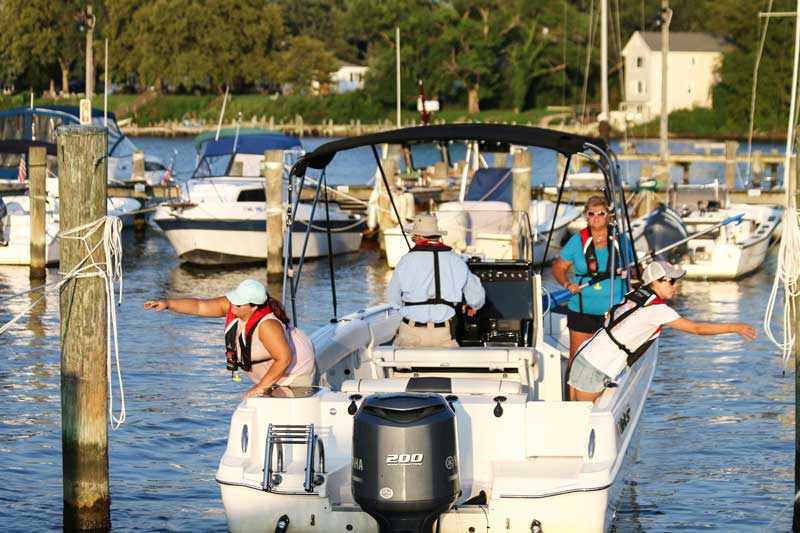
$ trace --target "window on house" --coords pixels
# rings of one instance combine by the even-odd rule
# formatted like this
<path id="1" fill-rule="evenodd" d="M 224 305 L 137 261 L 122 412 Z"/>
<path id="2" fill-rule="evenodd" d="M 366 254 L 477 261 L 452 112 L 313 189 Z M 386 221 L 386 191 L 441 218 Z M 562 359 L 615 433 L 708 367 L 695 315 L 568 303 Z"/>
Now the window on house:
<path id="1" fill-rule="evenodd" d="M 644 94 L 645 90 L 645 85 L 643 81 L 639 80 L 636 85 L 636 93 L 639 94 Z"/>
<path id="2" fill-rule="evenodd" d="M 693 56 L 691 59 L 691 65 L 695 65 L 695 59 Z"/>
<path id="3" fill-rule="evenodd" d="M 639 56 L 635 58 L 635 62 L 636 68 L 641 68 L 643 67 L 644 59 L 643 57 Z"/>

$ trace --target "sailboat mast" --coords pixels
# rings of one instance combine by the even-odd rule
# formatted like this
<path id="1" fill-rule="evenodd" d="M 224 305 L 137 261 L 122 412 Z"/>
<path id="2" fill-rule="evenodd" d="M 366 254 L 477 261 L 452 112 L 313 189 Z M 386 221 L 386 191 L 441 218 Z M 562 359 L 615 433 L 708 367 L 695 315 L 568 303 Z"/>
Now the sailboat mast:
<path id="1" fill-rule="evenodd" d="M 601 110 L 598 118 L 599 122 L 599 136 L 608 142 L 610 130 L 609 125 L 608 72 L 608 0 L 601 0 L 601 26 L 600 30 L 601 36 Z"/>
<path id="2" fill-rule="evenodd" d="M 669 157 L 668 138 L 668 109 L 667 105 L 668 87 L 668 70 L 667 65 L 669 50 L 669 28 L 672 15 L 672 11 L 669 6 L 669 0 L 661 0 L 661 59 L 662 63 L 661 68 L 661 103 L 659 135 L 660 141 L 660 161 L 664 170 L 668 175 L 668 161 Z"/>

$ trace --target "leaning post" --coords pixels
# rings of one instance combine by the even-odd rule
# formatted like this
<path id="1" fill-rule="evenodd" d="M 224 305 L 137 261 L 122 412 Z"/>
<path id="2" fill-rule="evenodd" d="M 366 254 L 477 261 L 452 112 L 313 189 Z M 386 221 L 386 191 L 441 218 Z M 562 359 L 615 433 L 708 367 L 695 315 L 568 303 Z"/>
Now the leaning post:
<path id="1" fill-rule="evenodd" d="M 283 256 L 282 185 L 284 153 L 282 150 L 266 150 L 264 154 L 264 159 L 262 167 L 262 173 L 265 178 L 267 252 L 267 280 L 272 281 L 281 279 L 283 271 Z"/>
<path id="2" fill-rule="evenodd" d="M 29 275 L 30 279 L 43 279 L 46 275 L 46 208 L 45 204 L 46 190 L 46 147 L 31 146 L 29 150 L 29 191 L 30 213 L 30 266 Z"/>
<path id="3" fill-rule="evenodd" d="M 63 529 L 69 530 L 106 529 L 110 527 L 110 504 L 108 471 L 106 346 L 107 341 L 106 294 L 102 277 L 71 278 L 60 290 L 61 384 L 63 483 Z M 81 240 L 62 237 L 65 233 L 106 216 L 107 174 L 107 132 L 105 128 L 89 126 L 62 126 L 57 131 L 57 155 L 59 162 L 60 223 L 62 234 L 60 241 L 60 263 L 62 272 L 69 272 L 79 265 L 85 265 L 86 247 Z M 91 249 L 102 239 L 103 231 L 97 231 L 86 240 Z M 93 260 L 101 264 L 106 259 L 101 245 L 94 253 Z"/>

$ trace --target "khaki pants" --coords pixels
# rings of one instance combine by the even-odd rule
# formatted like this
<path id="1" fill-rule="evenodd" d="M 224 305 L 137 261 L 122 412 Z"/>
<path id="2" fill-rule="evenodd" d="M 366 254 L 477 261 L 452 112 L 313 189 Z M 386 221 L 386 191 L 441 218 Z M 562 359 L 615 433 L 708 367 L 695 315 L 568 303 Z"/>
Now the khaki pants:
<path id="1" fill-rule="evenodd" d="M 449 325 L 442 327 L 436 328 L 430 323 L 425 327 L 413 327 L 401 321 L 398 334 L 394 342 L 394 347 L 459 347 L 458 343 L 452 338 Z"/>

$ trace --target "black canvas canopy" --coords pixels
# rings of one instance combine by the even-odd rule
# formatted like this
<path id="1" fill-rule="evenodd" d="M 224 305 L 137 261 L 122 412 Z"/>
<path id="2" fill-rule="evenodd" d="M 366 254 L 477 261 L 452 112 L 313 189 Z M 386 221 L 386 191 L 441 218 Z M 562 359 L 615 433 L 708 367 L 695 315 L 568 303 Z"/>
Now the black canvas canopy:
<path id="1" fill-rule="evenodd" d="M 556 151 L 568 156 L 584 150 L 586 143 L 591 143 L 605 150 L 605 144 L 602 140 L 546 129 L 514 125 L 482 124 L 448 124 L 406 128 L 334 141 L 322 145 L 313 151 L 304 155 L 294 166 L 293 175 L 302 176 L 307 168 L 322 169 L 331 161 L 337 152 L 364 146 L 384 144 L 402 144 L 414 142 L 483 141 L 489 143 L 507 143 L 526 146 L 535 146 Z"/>

